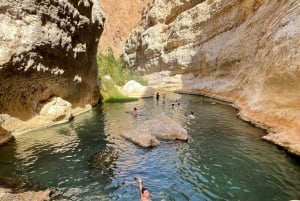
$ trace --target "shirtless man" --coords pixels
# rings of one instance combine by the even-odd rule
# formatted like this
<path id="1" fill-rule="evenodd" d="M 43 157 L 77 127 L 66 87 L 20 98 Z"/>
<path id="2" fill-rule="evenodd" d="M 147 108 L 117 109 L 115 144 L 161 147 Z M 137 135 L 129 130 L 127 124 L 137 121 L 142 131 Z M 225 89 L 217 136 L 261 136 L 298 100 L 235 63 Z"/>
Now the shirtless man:
<path id="1" fill-rule="evenodd" d="M 141 178 L 138 178 L 139 189 L 140 191 L 141 201 L 150 201 L 150 195 L 149 191 L 145 188 L 143 187 Z"/>
<path id="2" fill-rule="evenodd" d="M 131 115 L 136 116 L 138 115 L 137 108 L 135 106 L 134 109 L 131 113 Z"/>

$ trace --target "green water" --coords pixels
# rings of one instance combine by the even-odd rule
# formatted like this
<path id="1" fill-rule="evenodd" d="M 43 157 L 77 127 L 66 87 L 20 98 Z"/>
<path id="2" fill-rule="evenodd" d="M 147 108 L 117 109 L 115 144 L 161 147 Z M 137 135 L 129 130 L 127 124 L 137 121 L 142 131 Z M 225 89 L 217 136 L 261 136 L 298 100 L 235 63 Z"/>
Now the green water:
<path id="1" fill-rule="evenodd" d="M 72 122 L 54 127 L 18 136 L 15 141 L 0 148 L 0 177 L 28 177 L 39 183 L 43 187 L 55 187 L 58 197 L 70 200 L 119 200 L 130 201 L 139 200 L 139 194 L 137 184 L 133 177 L 141 176 L 151 194 L 152 201 L 159 200 L 169 201 L 173 200 L 184 201 L 220 200 L 263 201 L 275 200 L 280 201 L 300 199 L 300 160 L 291 157 L 268 142 L 261 140 L 264 131 L 254 127 L 236 117 L 237 111 L 230 106 L 212 99 L 199 96 L 168 94 L 166 103 L 150 98 L 128 103 L 111 103 L 96 107 L 91 111 L 75 118 Z M 128 128 L 143 123 L 145 119 L 150 119 L 164 111 L 169 116 L 181 123 L 188 131 L 190 137 L 188 142 L 172 141 L 163 141 L 160 146 L 153 148 L 141 148 L 120 137 L 120 133 Z M 115 161 L 106 167 L 96 168 L 91 166 L 91 159 L 95 153 L 105 150 L 112 150 L 116 155 Z M 137 107 L 140 115 L 136 118 L 127 114 L 133 107 Z M 195 114 L 196 119 L 190 120 L 184 115 L 192 110 Z M 171 104 L 176 99 L 181 99 L 181 104 L 172 109 Z"/>

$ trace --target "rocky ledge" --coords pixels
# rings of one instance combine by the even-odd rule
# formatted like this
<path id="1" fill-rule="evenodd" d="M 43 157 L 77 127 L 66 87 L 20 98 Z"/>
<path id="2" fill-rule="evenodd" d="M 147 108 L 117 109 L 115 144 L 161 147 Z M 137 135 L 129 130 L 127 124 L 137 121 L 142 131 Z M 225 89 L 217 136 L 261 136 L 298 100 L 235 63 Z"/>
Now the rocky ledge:
<path id="1" fill-rule="evenodd" d="M 182 127 L 175 121 L 163 113 L 161 114 L 156 116 L 155 118 L 145 121 L 141 124 L 136 127 L 127 130 L 122 133 L 121 136 L 125 138 L 142 147 L 151 147 L 158 146 L 160 143 L 159 139 L 174 140 L 178 140 L 187 141 L 188 139 L 188 134 L 186 130 Z"/>

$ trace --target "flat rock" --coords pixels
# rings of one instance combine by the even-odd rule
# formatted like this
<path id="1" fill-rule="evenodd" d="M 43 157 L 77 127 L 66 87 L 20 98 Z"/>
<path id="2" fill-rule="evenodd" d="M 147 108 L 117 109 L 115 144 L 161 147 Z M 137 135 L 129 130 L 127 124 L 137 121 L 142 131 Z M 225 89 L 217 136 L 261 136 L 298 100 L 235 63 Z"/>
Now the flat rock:
<path id="1" fill-rule="evenodd" d="M 154 119 L 148 120 L 144 122 L 138 126 L 134 128 L 125 131 L 120 135 L 125 138 L 142 147 L 149 147 L 158 146 L 160 143 L 159 139 L 177 140 L 181 140 L 186 141 L 188 138 L 188 134 L 186 130 L 187 129 L 182 128 L 177 122 L 166 115 L 164 114 L 159 114 L 161 115 L 157 115 Z"/>

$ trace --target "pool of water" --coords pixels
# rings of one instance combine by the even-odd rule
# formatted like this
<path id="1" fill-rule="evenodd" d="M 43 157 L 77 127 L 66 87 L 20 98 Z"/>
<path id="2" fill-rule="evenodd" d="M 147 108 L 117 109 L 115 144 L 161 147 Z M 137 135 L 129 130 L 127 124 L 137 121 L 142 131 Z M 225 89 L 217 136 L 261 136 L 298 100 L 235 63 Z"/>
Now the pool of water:
<path id="1" fill-rule="evenodd" d="M 44 188 L 48 187 L 55 188 L 58 197 L 70 200 L 119 200 L 130 201 L 139 200 L 139 192 L 135 177 L 142 177 L 145 186 L 150 190 L 152 200 L 177 201 L 227 200 L 256 201 L 276 200 L 281 201 L 296 199 L 300 199 L 300 164 L 299 159 L 291 157 L 271 144 L 261 139 L 264 131 L 254 127 L 236 117 L 237 111 L 227 104 L 211 99 L 198 96 L 174 94 L 169 93 L 164 104 L 161 98 L 158 102 L 152 98 L 142 99 L 136 102 L 103 104 L 65 124 L 17 136 L 16 140 L 0 148 L 0 177 L 28 177 L 37 182 Z M 144 120 L 153 118 L 163 112 L 178 122 L 189 131 L 189 142 L 163 140 L 160 146 L 153 148 L 141 148 L 119 136 L 127 128 L 142 124 Z M 97 152 L 112 151 L 115 155 L 113 162 L 96 168 L 91 165 L 93 157 Z M 125 112 L 131 111 L 133 107 L 137 107 L 139 114 L 136 119 Z M 186 114 L 193 111 L 197 119 L 187 119 Z M 176 99 L 180 99 L 180 103 L 172 109 L 171 105 Z"/>

